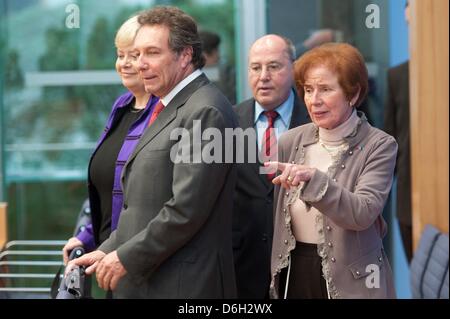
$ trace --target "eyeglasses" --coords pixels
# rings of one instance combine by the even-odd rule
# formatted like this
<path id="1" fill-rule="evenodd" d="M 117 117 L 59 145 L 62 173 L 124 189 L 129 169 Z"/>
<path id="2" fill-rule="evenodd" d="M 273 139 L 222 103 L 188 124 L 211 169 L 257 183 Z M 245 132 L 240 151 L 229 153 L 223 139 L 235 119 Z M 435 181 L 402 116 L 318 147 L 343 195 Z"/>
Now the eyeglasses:
<path id="1" fill-rule="evenodd" d="M 281 71 L 284 67 L 284 65 L 279 63 L 271 63 L 267 65 L 254 64 L 249 66 L 249 71 L 251 75 L 257 75 L 259 76 L 262 72 L 265 67 L 266 72 L 272 75 L 275 74 L 276 74 Z"/>

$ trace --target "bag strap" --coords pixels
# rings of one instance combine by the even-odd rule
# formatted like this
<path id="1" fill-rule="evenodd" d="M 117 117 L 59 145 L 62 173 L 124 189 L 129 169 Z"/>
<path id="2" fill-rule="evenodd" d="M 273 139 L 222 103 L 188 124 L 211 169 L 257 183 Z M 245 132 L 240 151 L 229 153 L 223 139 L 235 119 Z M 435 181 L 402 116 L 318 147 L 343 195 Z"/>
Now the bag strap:
<path id="1" fill-rule="evenodd" d="M 443 273 L 443 278 L 442 276 L 440 286 L 439 288 L 437 298 L 441 299 L 441 296 L 443 285 L 445 281 L 446 275 L 448 274 L 449 270 L 449 260 L 447 257 L 447 264 L 445 269 L 447 270 Z M 448 258 L 448 253 L 447 256 Z"/>
<path id="2" fill-rule="evenodd" d="M 61 277 L 60 277 L 63 266 L 60 266 L 55 276 L 51 285 L 50 294 L 52 299 L 55 299 L 58 293 L 58 290 L 60 286 Z"/>

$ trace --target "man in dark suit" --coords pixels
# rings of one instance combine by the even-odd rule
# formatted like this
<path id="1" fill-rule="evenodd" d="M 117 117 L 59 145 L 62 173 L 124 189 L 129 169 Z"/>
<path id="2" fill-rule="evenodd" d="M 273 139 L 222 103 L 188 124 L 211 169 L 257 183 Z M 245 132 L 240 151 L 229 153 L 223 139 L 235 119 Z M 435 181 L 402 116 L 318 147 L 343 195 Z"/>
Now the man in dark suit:
<path id="1" fill-rule="evenodd" d="M 413 254 L 412 233 L 412 209 L 411 186 L 410 128 L 409 103 L 409 60 L 399 65 L 389 69 L 387 79 L 388 83 L 387 94 L 384 113 L 384 130 L 395 138 L 398 144 L 398 148 L 396 170 L 397 184 L 396 213 L 399 223 L 399 227 L 406 256 L 409 263 L 411 262 Z M 404 17 L 406 22 L 409 26 L 410 16 L 409 0 L 405 4 Z"/>
<path id="2" fill-rule="evenodd" d="M 156 107 L 147 129 L 123 169 L 122 182 L 124 193 L 124 204 L 117 230 L 94 252 L 78 259 L 73 263 L 89 265 L 88 273 L 95 271 L 99 286 L 104 289 L 112 289 L 114 298 L 232 298 L 236 296 L 236 292 L 232 253 L 231 222 L 233 193 L 236 179 L 236 169 L 233 163 L 215 162 L 208 164 L 199 157 L 210 141 L 196 141 L 195 134 L 201 135 L 207 128 L 219 130 L 222 136 L 219 146 L 226 150 L 224 134 L 226 128 L 234 128 L 238 124 L 228 101 L 200 70 L 204 64 L 196 23 L 191 17 L 175 7 L 157 7 L 139 14 L 138 22 L 142 25 L 135 38 L 135 46 L 139 53 L 139 67 L 146 89 L 159 97 L 163 107 Z"/>
<path id="3" fill-rule="evenodd" d="M 235 67 L 229 64 L 221 62 L 220 50 L 221 38 L 219 34 L 211 31 L 204 30 L 199 32 L 200 37 L 203 45 L 203 52 L 206 61 L 203 71 L 208 75 L 210 79 L 224 94 L 232 104 L 236 103 L 236 98 Z"/>
<path id="4" fill-rule="evenodd" d="M 399 226 L 404 248 L 408 262 L 411 262 L 412 256 L 412 228 L 411 205 L 411 169 L 410 146 L 410 128 L 409 105 L 409 61 L 388 70 L 388 87 L 387 102 L 385 103 L 384 118 L 384 130 L 395 138 L 398 144 L 398 149 L 396 169 L 397 183 L 397 217 L 399 221 Z"/>
<path id="5" fill-rule="evenodd" d="M 238 116 L 239 124 L 242 129 L 256 129 L 255 140 L 248 139 L 244 148 L 247 153 L 255 149 L 260 153 L 264 151 L 265 130 L 271 125 L 274 127 L 277 139 L 285 130 L 310 122 L 304 104 L 298 98 L 293 89 L 293 61 L 295 57 L 295 50 L 290 40 L 277 35 L 266 35 L 259 39 L 253 44 L 249 53 L 249 64 L 248 79 L 253 94 L 252 98 L 234 107 L 235 112 Z M 261 162 L 250 162 L 247 154 L 244 163 L 238 164 L 238 181 L 235 193 L 233 216 L 233 246 L 236 277 L 239 298 L 263 298 L 268 297 L 270 278 L 270 262 L 272 239 L 273 217 L 273 204 L 274 188 L 269 174 L 260 174 Z M 275 118 L 270 119 L 266 115 L 268 111 L 275 111 Z"/>

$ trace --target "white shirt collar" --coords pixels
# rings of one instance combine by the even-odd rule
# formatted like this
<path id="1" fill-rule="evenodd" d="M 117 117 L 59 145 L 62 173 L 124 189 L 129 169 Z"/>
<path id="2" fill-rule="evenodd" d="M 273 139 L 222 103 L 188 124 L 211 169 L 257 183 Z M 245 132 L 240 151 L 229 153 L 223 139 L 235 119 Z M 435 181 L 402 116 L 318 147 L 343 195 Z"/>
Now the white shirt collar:
<path id="1" fill-rule="evenodd" d="M 165 97 L 161 98 L 161 100 L 164 106 L 167 106 L 178 93 L 190 83 L 198 77 L 204 73 L 201 70 L 197 69 L 177 84 Z"/>

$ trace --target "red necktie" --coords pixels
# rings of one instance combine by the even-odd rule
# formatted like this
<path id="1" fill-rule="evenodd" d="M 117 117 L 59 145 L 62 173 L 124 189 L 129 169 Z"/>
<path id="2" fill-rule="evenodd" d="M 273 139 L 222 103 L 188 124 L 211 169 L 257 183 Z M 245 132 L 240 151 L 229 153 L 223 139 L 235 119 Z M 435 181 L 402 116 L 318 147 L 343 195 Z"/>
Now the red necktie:
<path id="1" fill-rule="evenodd" d="M 276 119 L 279 115 L 278 112 L 271 110 L 273 111 L 266 111 L 262 113 L 267 117 L 268 121 L 268 125 L 265 131 L 262 143 L 262 147 L 261 149 L 263 153 L 263 157 L 265 161 L 270 161 L 277 160 L 277 152 L 278 150 L 277 145 L 277 141 L 274 128 L 274 123 Z M 267 178 L 270 182 L 275 176 L 275 172 L 267 174 Z"/>
<path id="2" fill-rule="evenodd" d="M 156 104 L 153 112 L 149 121 L 148 126 L 149 126 L 153 123 L 164 108 L 164 106 L 161 100 L 159 100 L 157 104 Z"/>

